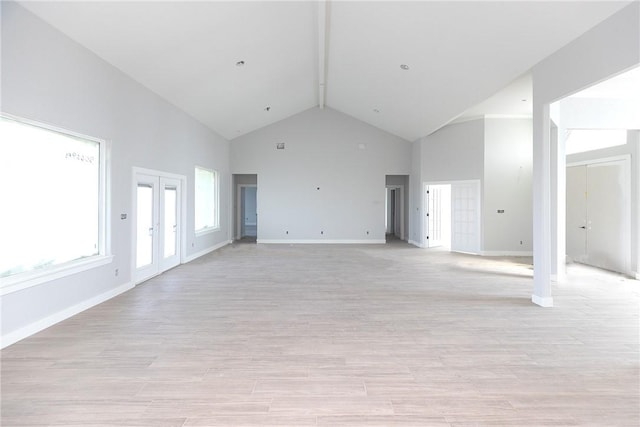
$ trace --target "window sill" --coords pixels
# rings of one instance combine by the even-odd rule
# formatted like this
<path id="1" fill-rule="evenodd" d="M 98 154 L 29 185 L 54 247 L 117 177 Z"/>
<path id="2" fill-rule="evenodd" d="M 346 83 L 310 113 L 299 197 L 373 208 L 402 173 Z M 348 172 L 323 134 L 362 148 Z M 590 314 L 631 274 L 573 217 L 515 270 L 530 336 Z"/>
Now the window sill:
<path id="1" fill-rule="evenodd" d="M 199 230 L 195 232 L 195 236 L 198 237 L 220 231 L 220 227 L 219 226 L 217 227 L 212 227 Z"/>
<path id="2" fill-rule="evenodd" d="M 86 259 L 73 261 L 40 271 L 33 271 L 19 274 L 3 278 L 0 278 L 0 295 L 4 295 L 42 284 L 51 281 L 62 278 L 111 263 L 114 257 L 113 255 L 103 255 L 101 256 L 96 256 Z"/>

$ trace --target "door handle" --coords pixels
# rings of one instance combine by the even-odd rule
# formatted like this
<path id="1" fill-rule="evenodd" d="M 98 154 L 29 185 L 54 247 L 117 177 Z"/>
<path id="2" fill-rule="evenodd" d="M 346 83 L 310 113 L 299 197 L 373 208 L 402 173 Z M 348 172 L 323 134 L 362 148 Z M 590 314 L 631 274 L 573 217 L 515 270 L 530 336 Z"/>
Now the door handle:
<path id="1" fill-rule="evenodd" d="M 586 226 L 580 226 L 582 227 L 578 227 L 582 229 L 586 229 Z"/>

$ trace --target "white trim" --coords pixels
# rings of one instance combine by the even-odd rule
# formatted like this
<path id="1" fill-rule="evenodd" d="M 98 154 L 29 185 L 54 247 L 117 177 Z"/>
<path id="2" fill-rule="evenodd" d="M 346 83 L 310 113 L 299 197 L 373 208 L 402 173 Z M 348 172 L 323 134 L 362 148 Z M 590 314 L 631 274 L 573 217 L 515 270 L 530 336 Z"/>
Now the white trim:
<path id="1" fill-rule="evenodd" d="M 108 264 L 112 262 L 114 257 L 113 255 L 99 255 L 92 257 L 73 261 L 48 268 L 44 270 L 35 270 L 19 274 L 20 275 L 10 276 L 0 279 L 0 295 L 4 295 L 42 284 L 51 281 L 65 277 Z"/>
<path id="2" fill-rule="evenodd" d="M 327 240 L 315 239 L 258 239 L 256 243 L 263 244 L 385 244 L 387 240 L 381 239 L 364 239 L 360 240 L 354 239 Z"/>
<path id="3" fill-rule="evenodd" d="M 487 257 L 496 256 L 524 256 L 528 257 L 533 256 L 533 251 L 481 251 L 480 254 L 482 256 L 489 256 Z"/>
<path id="4" fill-rule="evenodd" d="M 548 308 L 553 307 L 553 298 L 551 297 L 541 297 L 534 294 L 532 296 L 532 301 L 533 303 L 542 307 Z"/>
<path id="5" fill-rule="evenodd" d="M 196 259 L 205 255 L 221 248 L 233 242 L 231 240 L 227 240 L 222 242 L 221 242 L 211 247 L 195 253 L 185 257 L 183 264 L 186 263 L 190 262 Z"/>
<path id="6" fill-rule="evenodd" d="M 422 248 L 426 248 L 426 246 L 425 246 L 421 243 L 410 239 L 409 241 L 408 239 L 408 243 L 417 247 Z"/>
<path id="7" fill-rule="evenodd" d="M 570 167 L 590 165 L 594 164 L 607 163 L 619 161 L 624 160 L 631 161 L 631 154 L 622 154 L 620 155 L 612 156 L 600 158 L 571 162 L 566 163 L 566 167 Z M 581 154 L 580 152 L 576 154 Z"/>
<path id="8" fill-rule="evenodd" d="M 208 227 L 195 231 L 195 235 L 196 237 L 200 237 L 206 235 L 217 232 L 221 230 L 221 229 L 220 225 L 216 227 Z"/>
<path id="9" fill-rule="evenodd" d="M 1 341 L 0 348 L 4 348 L 19 341 L 37 333 L 53 325 L 69 318 L 81 312 L 93 307 L 133 288 L 132 283 L 126 283 L 113 289 L 60 311 L 44 318 L 34 322 L 15 331 L 6 334 L 1 337 Z"/>

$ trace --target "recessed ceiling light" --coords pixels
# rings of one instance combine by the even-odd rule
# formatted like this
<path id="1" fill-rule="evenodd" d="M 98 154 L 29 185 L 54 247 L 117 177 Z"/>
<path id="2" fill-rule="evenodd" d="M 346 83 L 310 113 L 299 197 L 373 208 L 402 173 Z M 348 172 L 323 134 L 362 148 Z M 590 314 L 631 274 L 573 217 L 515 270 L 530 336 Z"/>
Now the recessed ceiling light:
<path id="1" fill-rule="evenodd" d="M 245 65 L 245 61 L 243 60 L 239 60 L 241 61 L 236 62 L 236 64 L 234 64 L 238 67 L 241 67 Z"/>
<path id="2" fill-rule="evenodd" d="M 400 67 L 403 70 L 409 70 L 409 66 L 406 64 L 401 64 Z"/>
<path id="3" fill-rule="evenodd" d="M 269 112 L 271 108 L 270 106 L 267 106 L 263 109 L 268 112 Z"/>

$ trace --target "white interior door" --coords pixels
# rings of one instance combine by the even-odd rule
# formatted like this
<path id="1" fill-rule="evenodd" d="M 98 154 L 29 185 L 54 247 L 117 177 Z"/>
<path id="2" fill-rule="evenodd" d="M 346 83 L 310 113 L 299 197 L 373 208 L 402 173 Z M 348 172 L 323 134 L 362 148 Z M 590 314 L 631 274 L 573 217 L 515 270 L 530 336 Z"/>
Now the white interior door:
<path id="1" fill-rule="evenodd" d="M 480 253 L 480 187 L 479 182 L 459 182 L 451 185 L 452 230 L 451 241 L 451 250 L 459 252 L 476 253 Z"/>
<path id="2" fill-rule="evenodd" d="M 139 283 L 180 264 L 181 254 L 181 180 L 173 178 L 136 172 L 136 196 L 135 200 L 136 222 L 136 231 L 135 270 L 134 277 L 135 283 Z"/>
<path id="3" fill-rule="evenodd" d="M 620 160 L 567 167 L 567 213 L 566 236 L 567 255 L 571 260 L 606 269 L 623 273 L 629 272 L 630 248 L 630 230 L 629 203 L 630 193 L 628 181 L 628 160 Z"/>
<path id="4" fill-rule="evenodd" d="M 594 266 L 623 273 L 628 271 L 629 242 L 630 232 L 625 206 L 628 192 L 625 180 L 625 161 L 620 161 L 612 162 L 591 164 L 587 166 L 587 263 Z"/>
<path id="5" fill-rule="evenodd" d="M 442 190 L 441 186 L 436 185 L 432 186 L 427 186 L 426 195 L 428 201 L 427 216 L 428 224 L 427 247 L 437 247 L 442 245 L 442 240 L 443 232 L 442 227 L 443 223 L 442 218 Z"/>
<path id="6" fill-rule="evenodd" d="M 567 255 L 571 260 L 579 262 L 586 262 L 587 244 L 587 195 L 586 191 L 587 169 L 585 165 L 567 168 L 566 177 L 566 249 Z"/>

